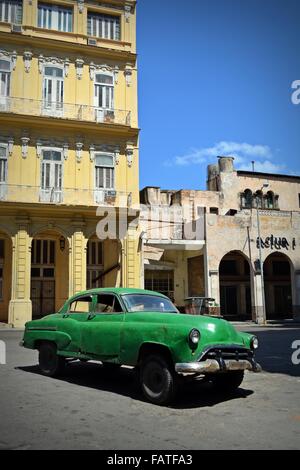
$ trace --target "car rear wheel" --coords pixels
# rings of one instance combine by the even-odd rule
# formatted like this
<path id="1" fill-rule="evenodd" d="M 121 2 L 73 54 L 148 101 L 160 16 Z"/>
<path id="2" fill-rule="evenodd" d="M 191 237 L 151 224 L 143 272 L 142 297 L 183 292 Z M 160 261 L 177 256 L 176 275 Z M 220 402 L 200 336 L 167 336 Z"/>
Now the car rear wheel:
<path id="1" fill-rule="evenodd" d="M 54 343 L 46 342 L 42 342 L 39 347 L 39 367 L 43 374 L 50 377 L 54 377 L 59 375 L 63 372 L 65 365 L 65 358 L 57 355 L 57 348 Z"/>
<path id="2" fill-rule="evenodd" d="M 151 402 L 158 405 L 166 405 L 170 403 L 175 396 L 176 390 L 176 379 L 171 367 L 164 357 L 157 355 L 152 355 L 145 358 L 142 362 L 140 373 L 141 386 L 144 396 Z"/>
<path id="3" fill-rule="evenodd" d="M 214 376 L 212 381 L 215 388 L 221 391 L 228 393 L 235 391 L 241 384 L 244 378 L 244 371 L 230 371 L 232 372 L 228 372 L 217 374 Z"/>

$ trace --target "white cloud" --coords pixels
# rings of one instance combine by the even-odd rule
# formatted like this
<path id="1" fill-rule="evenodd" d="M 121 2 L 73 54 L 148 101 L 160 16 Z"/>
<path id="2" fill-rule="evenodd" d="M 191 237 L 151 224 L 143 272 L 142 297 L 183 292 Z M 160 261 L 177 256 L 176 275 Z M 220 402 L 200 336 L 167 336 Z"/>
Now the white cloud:
<path id="1" fill-rule="evenodd" d="M 231 156 L 235 157 L 235 166 L 248 165 L 253 160 L 259 159 L 260 160 L 264 159 L 264 164 L 272 158 L 272 152 L 269 146 L 263 145 L 255 145 L 247 143 L 243 143 L 228 141 L 221 141 L 210 147 L 197 149 L 193 149 L 188 153 L 184 155 L 175 157 L 173 161 L 168 160 L 167 164 L 169 167 L 172 163 L 176 165 L 187 165 L 209 163 L 213 162 L 217 156 Z"/>
<path id="2" fill-rule="evenodd" d="M 255 171 L 257 172 L 270 173 L 282 173 L 282 172 L 286 173 L 286 167 L 285 165 L 275 164 L 267 160 L 266 161 L 260 162 L 255 162 Z M 236 169 L 241 170 L 252 171 L 252 165 L 253 164 L 249 163 L 247 164 L 243 164 L 241 165 Z"/>

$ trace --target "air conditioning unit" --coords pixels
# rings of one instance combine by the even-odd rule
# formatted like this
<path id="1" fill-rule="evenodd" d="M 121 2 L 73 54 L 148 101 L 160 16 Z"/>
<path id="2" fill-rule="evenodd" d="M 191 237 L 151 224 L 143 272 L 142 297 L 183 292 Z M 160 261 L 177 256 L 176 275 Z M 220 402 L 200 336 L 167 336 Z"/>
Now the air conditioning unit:
<path id="1" fill-rule="evenodd" d="M 15 33 L 22 34 L 23 30 L 21 25 L 19 24 L 12 24 L 11 27 L 11 32 Z"/>
<path id="2" fill-rule="evenodd" d="M 97 39 L 93 38 L 88 38 L 87 40 L 87 44 L 91 46 L 97 46 Z"/>

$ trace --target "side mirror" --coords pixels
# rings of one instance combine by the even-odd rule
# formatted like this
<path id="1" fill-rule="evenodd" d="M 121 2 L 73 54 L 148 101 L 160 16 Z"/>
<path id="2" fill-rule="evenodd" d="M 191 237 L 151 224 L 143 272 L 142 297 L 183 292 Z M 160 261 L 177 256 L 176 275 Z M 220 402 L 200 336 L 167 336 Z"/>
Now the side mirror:
<path id="1" fill-rule="evenodd" d="M 88 320 L 90 320 L 94 318 L 95 318 L 96 314 L 95 316 L 95 313 L 90 313 L 88 316 Z"/>

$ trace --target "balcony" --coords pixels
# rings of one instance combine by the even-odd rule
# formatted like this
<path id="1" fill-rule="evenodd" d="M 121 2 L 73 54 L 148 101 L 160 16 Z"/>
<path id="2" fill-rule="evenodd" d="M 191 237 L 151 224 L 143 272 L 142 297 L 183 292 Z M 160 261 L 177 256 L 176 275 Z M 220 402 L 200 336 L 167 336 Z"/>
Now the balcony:
<path id="1" fill-rule="evenodd" d="M 92 106 L 76 104 L 52 102 L 41 100 L 37 100 L 22 98 L 8 97 L 0 100 L 0 113 L 16 114 L 20 115 L 59 119 L 74 121 L 87 122 L 112 125 L 131 126 L 131 112 L 129 111 L 113 109 L 102 109 Z"/>
<path id="2" fill-rule="evenodd" d="M 103 207 L 130 207 L 133 199 L 133 192 L 128 192 L 111 190 L 99 189 L 95 190 L 85 189 L 65 188 L 60 190 L 55 188 L 43 189 L 37 186 L 15 185 L 0 183 L 0 202 L 35 204 L 46 204 L 66 206 Z"/>

